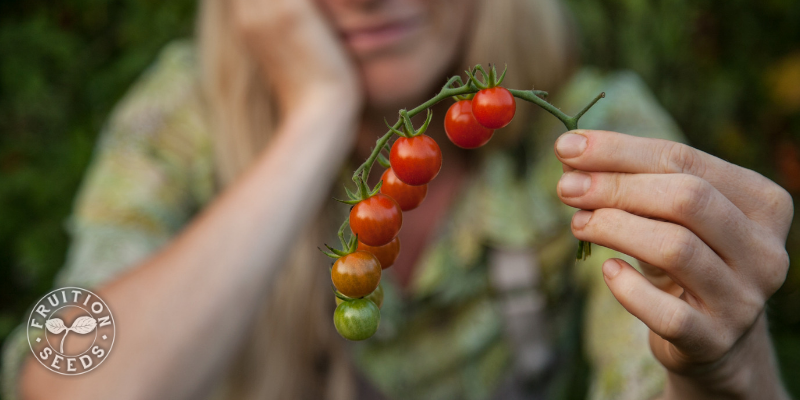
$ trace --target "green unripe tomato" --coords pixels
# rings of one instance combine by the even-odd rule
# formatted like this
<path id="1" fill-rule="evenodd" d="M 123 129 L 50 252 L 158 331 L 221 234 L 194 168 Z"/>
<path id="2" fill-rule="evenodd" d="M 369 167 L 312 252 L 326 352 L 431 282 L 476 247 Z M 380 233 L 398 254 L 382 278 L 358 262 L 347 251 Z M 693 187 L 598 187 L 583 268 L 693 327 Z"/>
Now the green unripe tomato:
<path id="1" fill-rule="evenodd" d="M 375 303 L 378 306 L 379 310 L 382 306 L 382 305 L 384 298 L 384 292 L 381 284 L 379 284 L 379 285 L 372 293 L 365 297 L 366 299 L 370 300 Z"/>
<path id="2" fill-rule="evenodd" d="M 365 299 L 357 299 L 350 301 L 345 301 L 338 305 L 334 313 L 334 323 L 338 332 L 343 338 L 354 341 L 358 341 L 367 339 L 374 335 L 377 330 L 380 320 L 380 311 L 376 304 L 369 300 Z"/>

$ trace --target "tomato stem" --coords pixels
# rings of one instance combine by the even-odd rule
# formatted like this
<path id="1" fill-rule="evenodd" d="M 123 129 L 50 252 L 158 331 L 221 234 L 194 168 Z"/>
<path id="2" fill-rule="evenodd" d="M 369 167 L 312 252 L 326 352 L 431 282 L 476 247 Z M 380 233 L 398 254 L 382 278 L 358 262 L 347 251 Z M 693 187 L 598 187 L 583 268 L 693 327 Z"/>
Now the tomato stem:
<path id="1" fill-rule="evenodd" d="M 348 249 L 348 241 L 346 241 L 344 237 L 344 233 L 345 229 L 349 226 L 349 218 L 346 218 L 340 227 L 337 234 L 340 240 L 343 249 Z"/>
<path id="2" fill-rule="evenodd" d="M 578 129 L 578 121 L 585 113 L 601 99 L 605 97 L 605 93 L 601 92 L 594 99 L 575 115 L 571 117 L 537 95 L 534 90 L 528 91 L 524 91 L 508 89 L 514 96 L 538 105 L 558 118 L 564 124 L 568 131 L 574 130 Z M 576 256 L 576 260 L 584 260 L 591 255 L 591 242 L 579 241 Z"/>
<path id="3" fill-rule="evenodd" d="M 597 103 L 600 99 L 605 97 L 605 92 L 601 92 L 588 104 L 579 112 L 575 116 L 571 117 L 570 122 L 574 122 L 574 127 L 566 127 L 570 130 L 578 129 L 578 121 L 593 105 Z"/>

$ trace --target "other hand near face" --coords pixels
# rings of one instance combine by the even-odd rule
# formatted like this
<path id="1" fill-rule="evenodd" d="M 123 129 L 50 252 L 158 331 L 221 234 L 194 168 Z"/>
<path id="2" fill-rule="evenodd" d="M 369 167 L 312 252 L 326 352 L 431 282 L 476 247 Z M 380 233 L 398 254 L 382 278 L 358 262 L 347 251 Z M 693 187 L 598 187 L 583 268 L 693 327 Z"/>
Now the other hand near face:
<path id="1" fill-rule="evenodd" d="M 333 29 L 323 15 L 319 7 L 310 0 L 234 0 L 229 3 L 232 24 L 252 55 L 257 61 L 271 86 L 284 113 L 288 114 L 305 102 L 319 99 L 328 100 L 329 95 L 334 95 L 338 108 L 358 109 L 362 100 L 362 90 L 356 67 Z"/>
<path id="2" fill-rule="evenodd" d="M 555 142 L 556 153 L 566 170 L 558 185 L 558 195 L 565 204 L 582 209 L 573 216 L 572 231 L 578 239 L 595 243 L 633 256 L 641 262 L 644 276 L 622 260 L 611 259 L 602 264 L 605 281 L 615 297 L 627 310 L 651 328 L 650 345 L 655 356 L 671 373 L 686 377 L 705 377 L 720 384 L 721 392 L 735 393 L 748 388 L 721 387 L 753 384 L 747 379 L 757 375 L 748 366 L 752 366 L 754 343 L 766 343 L 766 354 L 770 353 L 769 340 L 763 318 L 764 303 L 784 283 L 789 265 L 785 244 L 793 213 L 792 197 L 779 186 L 761 175 L 682 144 L 662 140 L 636 137 L 613 132 L 580 130 L 564 134 Z M 769 373 L 777 375 L 774 366 L 761 366 Z"/>

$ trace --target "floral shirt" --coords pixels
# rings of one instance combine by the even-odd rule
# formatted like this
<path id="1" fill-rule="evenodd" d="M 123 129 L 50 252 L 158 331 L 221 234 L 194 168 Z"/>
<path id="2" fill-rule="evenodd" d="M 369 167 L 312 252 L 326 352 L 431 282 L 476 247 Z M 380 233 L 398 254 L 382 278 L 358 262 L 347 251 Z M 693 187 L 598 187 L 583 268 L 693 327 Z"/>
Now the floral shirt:
<path id="1" fill-rule="evenodd" d="M 402 297 L 390 278 L 384 279 L 385 299 L 379 331 L 371 340 L 351 345 L 354 362 L 367 380 L 389 398 L 434 399 L 540 398 L 647 399 L 659 394 L 666 375 L 649 350 L 647 328 L 619 305 L 605 285 L 599 267 L 605 259 L 622 255 L 596 245 L 588 261 L 575 263 L 576 240 L 569 233 L 569 221 L 574 210 L 560 203 L 554 191 L 562 169 L 552 150 L 552 142 L 565 129 L 557 119 L 543 113 L 520 145 L 510 150 L 497 150 L 482 156 L 480 172 L 466 185 L 435 240 L 422 256 L 408 295 Z M 97 149 L 67 225 L 72 241 L 64 268 L 56 279 L 56 286 L 97 287 L 153 253 L 175 236 L 216 193 L 211 133 L 204 122 L 194 46 L 189 40 L 170 43 L 115 109 L 101 135 Z M 605 74 L 587 68 L 576 75 L 553 102 L 569 113 L 577 110 L 602 90 L 607 96 L 582 118 L 580 126 L 682 141 L 681 132 L 633 72 Z M 4 396 L 17 399 L 16 382 L 20 367 L 29 350 L 23 325 L 8 337 L 3 356 Z"/>

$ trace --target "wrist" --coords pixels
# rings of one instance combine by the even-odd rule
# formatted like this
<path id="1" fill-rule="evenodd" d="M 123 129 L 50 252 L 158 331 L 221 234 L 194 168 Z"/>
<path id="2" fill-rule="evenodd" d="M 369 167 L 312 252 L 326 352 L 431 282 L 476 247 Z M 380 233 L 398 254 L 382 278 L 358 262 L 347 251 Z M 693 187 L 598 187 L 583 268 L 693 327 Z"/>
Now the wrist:
<path id="1" fill-rule="evenodd" d="M 778 368 L 770 340 L 765 316 L 763 312 L 756 322 L 751 328 L 723 358 L 711 364 L 699 365 L 686 371 L 677 372 L 669 371 L 667 383 L 663 399 L 711 399 L 715 398 L 738 399 L 789 399 L 780 381 Z"/>
<path id="2" fill-rule="evenodd" d="M 342 154 L 341 158 L 351 151 L 354 144 L 361 110 L 360 99 L 346 95 L 339 96 L 337 91 L 319 88 L 320 90 L 303 94 L 291 109 L 287 109 L 279 118 L 279 124 L 276 128 L 275 142 L 270 147 L 282 145 L 291 148 L 301 147 L 306 154 L 314 153 L 318 149 L 325 149 L 325 155 Z"/>
<path id="3" fill-rule="evenodd" d="M 354 86 L 338 83 L 325 83 L 303 90 L 297 90 L 284 96 L 278 96 L 282 99 L 280 103 L 282 120 L 288 120 L 294 118 L 305 118 L 317 116 L 328 117 L 335 114 L 345 118 L 356 117 L 361 111 L 363 103 L 363 94 Z"/>

